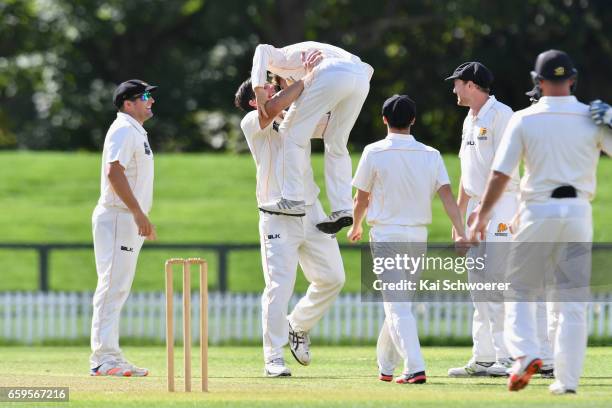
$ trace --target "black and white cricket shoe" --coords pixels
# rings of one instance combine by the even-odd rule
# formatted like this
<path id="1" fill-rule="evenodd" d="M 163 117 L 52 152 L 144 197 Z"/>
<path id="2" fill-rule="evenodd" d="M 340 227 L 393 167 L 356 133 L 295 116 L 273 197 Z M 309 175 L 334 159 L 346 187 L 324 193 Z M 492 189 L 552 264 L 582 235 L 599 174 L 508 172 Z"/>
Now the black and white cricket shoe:
<path id="1" fill-rule="evenodd" d="M 291 370 L 287 367 L 283 358 L 277 358 L 269 361 L 265 363 L 264 372 L 265 377 L 286 377 L 291 376 Z"/>
<path id="2" fill-rule="evenodd" d="M 539 372 L 541 377 L 542 378 L 549 379 L 553 379 L 555 378 L 554 373 L 554 368 L 553 364 L 543 364 Z"/>
<path id="3" fill-rule="evenodd" d="M 311 361 L 310 351 L 309 350 L 310 340 L 307 332 L 301 331 L 294 331 L 290 324 L 289 329 L 289 344 L 291 352 L 294 357 L 298 363 L 305 366 L 309 365 Z"/>
<path id="4" fill-rule="evenodd" d="M 262 212 L 279 215 L 298 216 L 300 217 L 305 216 L 305 201 L 293 201 L 282 198 L 275 202 L 264 204 L 259 207 Z"/>
<path id="5" fill-rule="evenodd" d="M 339 211 L 334 211 L 320 223 L 316 224 L 316 227 L 321 231 L 328 234 L 335 234 L 345 227 L 351 226 L 353 222 L 352 210 L 341 210 Z"/>

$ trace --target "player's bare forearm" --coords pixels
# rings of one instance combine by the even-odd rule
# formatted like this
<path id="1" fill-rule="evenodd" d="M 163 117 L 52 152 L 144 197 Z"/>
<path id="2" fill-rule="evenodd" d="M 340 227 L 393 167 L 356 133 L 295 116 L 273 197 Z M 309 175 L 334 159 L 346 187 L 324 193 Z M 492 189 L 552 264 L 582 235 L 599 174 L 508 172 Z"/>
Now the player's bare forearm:
<path id="1" fill-rule="evenodd" d="M 107 172 L 107 176 L 113 189 L 117 195 L 133 214 L 142 212 L 139 204 L 133 193 L 126 176 L 123 167 L 117 162 L 113 162 L 108 165 Z"/>
<path id="2" fill-rule="evenodd" d="M 479 213 L 481 218 L 487 218 L 490 214 L 494 206 L 505 190 L 510 178 L 508 175 L 497 171 L 492 171 L 490 175 L 480 207 Z"/>
<path id="3" fill-rule="evenodd" d="M 260 112 L 259 116 L 260 128 L 263 129 L 269 125 L 274 119 L 277 116 L 284 110 L 288 108 L 301 94 L 304 88 L 304 82 L 300 80 L 295 82 L 291 85 L 278 93 L 264 104 L 268 116 L 266 119 Z"/>
<path id="4" fill-rule="evenodd" d="M 356 242 L 361 240 L 363 231 L 362 224 L 364 218 L 368 208 L 369 204 L 369 193 L 358 189 L 354 199 L 353 216 L 353 224 L 347 233 L 347 236 L 350 242 Z"/>
<path id="5" fill-rule="evenodd" d="M 369 198 L 370 194 L 362 190 L 357 190 L 354 201 L 353 217 L 355 225 L 361 225 L 364 219 L 367 212 L 367 209 L 369 205 Z"/>
<path id="6" fill-rule="evenodd" d="M 438 190 L 438 194 L 443 204 L 446 213 L 451 221 L 456 232 L 461 236 L 465 236 L 465 232 L 462 218 L 460 210 L 456 202 L 452 192 L 451 186 L 448 184 L 441 186 Z"/>
<path id="7" fill-rule="evenodd" d="M 462 179 L 460 179 L 458 197 L 457 204 L 461 213 L 462 217 L 464 217 L 467 211 L 467 209 L 468 203 L 471 197 L 466 193 L 464 187 L 463 189 Z"/>

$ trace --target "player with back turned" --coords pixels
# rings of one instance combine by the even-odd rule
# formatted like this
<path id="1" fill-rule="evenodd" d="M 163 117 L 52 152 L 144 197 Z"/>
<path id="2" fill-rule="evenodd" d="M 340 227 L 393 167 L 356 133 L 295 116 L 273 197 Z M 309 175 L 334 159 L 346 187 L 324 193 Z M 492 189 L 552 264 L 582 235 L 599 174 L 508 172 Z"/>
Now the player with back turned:
<path id="1" fill-rule="evenodd" d="M 515 362 L 511 370 L 508 386 L 510 391 L 517 391 L 527 386 L 531 377 L 542 365 L 537 334 L 536 304 L 532 298 L 535 285 L 542 286 L 545 278 L 551 273 L 567 272 L 561 284 L 581 276 L 585 271 L 587 279 L 573 289 L 588 288 L 588 275 L 590 271 L 590 251 L 575 253 L 570 257 L 562 256 L 573 243 L 591 244 L 593 234 L 592 216 L 590 201 L 594 198 L 596 183 L 596 169 L 601 151 L 612 154 L 612 133 L 609 127 L 596 125 L 590 118 L 589 106 L 579 102 L 572 94 L 578 73 L 566 52 L 551 49 L 538 55 L 532 75 L 538 92 L 542 95 L 538 102 L 512 116 L 495 159 L 482 202 L 470 231 L 470 238 L 475 241 L 484 235 L 494 207 L 520 162 L 524 162 L 525 173 L 521 181 L 521 200 L 513 239 L 507 276 L 515 287 L 515 297 L 506 302 L 506 344 Z M 549 320 L 553 326 L 554 372 L 556 380 L 549 388 L 552 394 L 576 393 L 584 361 L 587 342 L 587 296 L 578 291 L 579 297 L 554 297 L 549 304 Z M 603 121 L 605 108 L 593 105 L 593 116 Z M 554 287 L 555 292 L 547 291 L 547 296 L 574 292 L 562 287 Z M 569 259 L 573 261 L 572 267 L 562 268 Z M 589 255 L 584 263 L 574 262 L 582 260 L 578 256 Z"/>

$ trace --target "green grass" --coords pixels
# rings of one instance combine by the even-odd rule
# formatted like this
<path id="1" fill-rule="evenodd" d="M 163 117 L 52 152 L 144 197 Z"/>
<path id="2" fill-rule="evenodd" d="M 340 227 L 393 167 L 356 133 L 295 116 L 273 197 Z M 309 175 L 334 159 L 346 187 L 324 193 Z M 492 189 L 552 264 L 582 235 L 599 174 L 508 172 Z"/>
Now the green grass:
<path id="1" fill-rule="evenodd" d="M 151 218 L 157 227 L 160 243 L 230 242 L 237 243 L 256 243 L 258 239 L 258 215 L 255 198 L 255 168 L 251 155 L 185 154 L 157 154 L 156 158 L 155 197 Z M 91 214 L 99 195 L 100 155 L 96 153 L 56 153 L 0 152 L 0 242 L 91 242 Z M 92 251 L 58 251 L 51 254 L 50 288 L 57 290 L 94 290 L 96 276 Z M 37 288 L 37 257 L 35 252 L 0 250 L 1 290 L 33 290 Z M 160 290 L 162 286 L 161 264 L 167 257 L 196 255 L 207 257 L 211 263 L 215 283 L 216 259 L 210 254 L 193 251 L 144 251 L 140 257 L 134 290 Z M 612 241 L 612 214 L 609 209 L 612 201 L 612 161 L 603 157 L 599 166 L 598 196 L 594 203 L 595 241 Z M 257 291 L 263 287 L 259 254 L 254 251 L 232 254 L 229 263 L 230 290 Z M 434 200 L 433 222 L 429 229 L 430 241 L 444 242 L 449 239 L 450 224 L 443 212 L 440 200 Z M 345 251 L 343 255 L 347 274 L 346 291 L 359 291 L 359 252 Z M 456 155 L 448 155 L 444 158 L 456 192 L 459 173 L 459 163 Z M 313 163 L 317 182 L 323 190 L 321 197 L 325 205 L 322 155 L 313 155 Z M 300 291 L 305 290 L 306 282 L 299 276 L 296 288 Z M 360 156 L 356 155 L 352 157 L 355 166 Z M 342 233 L 338 240 L 346 242 Z"/>
<path id="2" fill-rule="evenodd" d="M 182 393 L 183 378 L 177 378 L 177 393 L 166 393 L 165 349 L 158 347 L 128 347 L 124 350 L 130 359 L 149 368 L 152 374 L 145 378 L 125 378 L 91 377 L 87 375 L 89 350 L 85 347 L 13 347 L 0 349 L 0 386 L 61 386 L 70 388 L 70 403 L 53 403 L 45 406 L 96 407 L 158 407 L 175 406 L 236 407 L 300 407 L 304 406 L 333 407 L 478 407 L 603 407 L 612 405 L 612 348 L 589 348 L 578 395 L 551 396 L 546 388 L 551 381 L 535 377 L 526 389 L 518 393 L 509 393 L 505 387 L 505 379 L 474 378 L 466 379 L 451 379 L 446 376 L 447 368 L 465 363 L 470 354 L 469 348 L 423 348 L 427 365 L 428 383 L 424 385 L 400 385 L 378 381 L 374 347 L 331 347 L 314 345 L 312 366 L 301 367 L 291 359 L 289 363 L 294 377 L 274 379 L 263 378 L 261 349 L 253 347 L 214 347 L 210 349 L 209 376 L 209 393 Z M 176 371 L 182 377 L 181 350 L 177 349 Z M 199 350 L 193 349 L 194 377 L 198 377 L 199 369 L 196 360 Z M 200 378 L 193 378 L 193 388 L 197 389 Z M 41 406 L 23 403 L 18 406 Z"/>

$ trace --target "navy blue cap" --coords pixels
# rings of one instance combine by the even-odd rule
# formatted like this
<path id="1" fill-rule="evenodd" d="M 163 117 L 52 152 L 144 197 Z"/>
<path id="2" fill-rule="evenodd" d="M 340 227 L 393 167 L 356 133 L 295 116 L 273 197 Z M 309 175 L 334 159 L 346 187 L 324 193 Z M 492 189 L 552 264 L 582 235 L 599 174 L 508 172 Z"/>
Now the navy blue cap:
<path id="1" fill-rule="evenodd" d="M 383 103 L 382 110 L 382 114 L 387 120 L 391 127 L 404 128 L 408 127 L 416 116 L 416 103 L 406 95 L 400 95 L 396 94 L 389 98 Z"/>
<path id="2" fill-rule="evenodd" d="M 113 100 L 114 104 L 118 109 L 122 106 L 124 101 L 133 97 L 144 93 L 145 92 L 151 92 L 155 91 L 158 87 L 149 84 L 141 80 L 136 79 L 132 79 L 119 84 L 115 90 L 113 96 Z"/>
<path id="3" fill-rule="evenodd" d="M 449 80 L 460 79 L 466 81 L 471 81 L 482 88 L 489 89 L 494 79 L 492 72 L 484 65 L 479 62 L 474 61 L 470 62 L 465 62 L 457 67 L 451 76 L 444 79 Z"/>
<path id="4" fill-rule="evenodd" d="M 567 53 L 559 50 L 549 50 L 539 54 L 536 60 L 534 70 L 532 75 L 537 78 L 552 80 L 564 80 L 576 75 L 577 72 L 571 59 Z"/>

